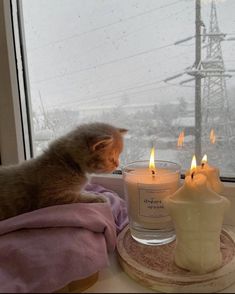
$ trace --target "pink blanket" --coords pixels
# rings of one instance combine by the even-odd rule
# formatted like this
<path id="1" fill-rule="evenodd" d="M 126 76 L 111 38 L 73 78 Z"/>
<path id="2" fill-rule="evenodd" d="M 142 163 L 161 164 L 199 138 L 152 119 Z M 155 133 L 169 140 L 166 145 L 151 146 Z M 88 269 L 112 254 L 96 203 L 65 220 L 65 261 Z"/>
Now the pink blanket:
<path id="1" fill-rule="evenodd" d="M 78 203 L 48 207 L 14 217 L 0 222 L 0 292 L 15 293 L 51 293 L 63 287 L 72 281 L 86 277 L 96 272 L 109 265 L 108 253 L 114 252 L 116 241 L 116 234 L 128 223 L 125 203 L 115 193 L 97 185 L 88 185 L 86 189 L 97 193 L 101 193 L 107 197 L 109 201 L 106 203 L 94 203 L 88 204 Z"/>

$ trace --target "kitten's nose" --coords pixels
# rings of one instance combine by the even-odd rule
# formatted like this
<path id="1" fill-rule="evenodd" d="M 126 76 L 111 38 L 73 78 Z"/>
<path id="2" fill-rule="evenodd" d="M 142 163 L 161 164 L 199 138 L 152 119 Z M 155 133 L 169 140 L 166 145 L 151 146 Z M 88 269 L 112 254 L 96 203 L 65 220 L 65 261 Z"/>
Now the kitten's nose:
<path id="1" fill-rule="evenodd" d="M 115 166 L 118 167 L 119 165 L 119 160 L 115 161 Z"/>

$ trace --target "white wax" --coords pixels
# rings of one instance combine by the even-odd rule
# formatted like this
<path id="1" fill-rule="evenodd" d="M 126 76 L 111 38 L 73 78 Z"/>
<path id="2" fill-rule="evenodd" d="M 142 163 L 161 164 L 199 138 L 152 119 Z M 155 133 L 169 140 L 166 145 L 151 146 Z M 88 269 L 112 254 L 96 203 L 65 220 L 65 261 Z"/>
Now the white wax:
<path id="1" fill-rule="evenodd" d="M 204 163 L 204 165 L 200 165 L 196 167 L 195 172 L 195 174 L 199 174 L 198 173 L 205 175 L 207 178 L 207 183 L 210 187 L 211 189 L 217 193 L 221 193 L 223 191 L 224 187 L 223 183 L 221 182 L 219 173 L 219 169 L 215 167 L 208 164 L 209 163 Z M 187 176 L 192 172 L 188 170 L 186 173 L 186 177 Z"/>
<path id="2" fill-rule="evenodd" d="M 179 186 L 179 174 L 165 169 L 157 168 L 155 175 L 152 175 L 152 171 L 147 168 L 137 169 L 129 172 L 125 176 L 125 188 L 127 197 L 128 211 L 130 221 L 140 224 L 144 227 L 150 229 L 161 228 L 161 224 L 165 228 L 167 221 L 171 227 L 172 225 L 171 219 L 163 204 L 163 199 L 177 190 Z"/>
<path id="3" fill-rule="evenodd" d="M 206 176 L 207 178 L 208 183 L 212 189 L 213 190 L 217 193 L 221 193 L 224 187 L 223 184 L 220 179 L 219 173 L 219 169 L 215 167 L 208 164 L 209 163 L 204 163 L 203 167 L 202 165 L 201 165 L 197 167 L 197 173 L 200 173 Z"/>
<path id="4" fill-rule="evenodd" d="M 224 197 L 216 193 L 209 188 L 207 184 L 207 177 L 199 173 L 192 178 L 190 175 L 186 177 L 184 185 L 176 192 L 165 200 L 165 207 L 169 212 L 173 220 L 176 232 L 176 246 L 174 254 L 175 263 L 180 267 L 199 274 L 207 273 L 219 268 L 222 263 L 222 257 L 220 249 L 220 237 L 225 210 L 229 207 L 229 201 Z"/>

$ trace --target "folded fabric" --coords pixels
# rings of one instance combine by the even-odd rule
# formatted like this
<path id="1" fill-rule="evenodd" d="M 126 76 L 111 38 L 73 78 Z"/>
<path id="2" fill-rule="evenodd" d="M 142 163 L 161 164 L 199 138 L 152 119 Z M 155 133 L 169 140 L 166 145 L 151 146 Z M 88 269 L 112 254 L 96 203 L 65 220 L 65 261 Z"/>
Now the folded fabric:
<path id="1" fill-rule="evenodd" d="M 92 193 L 96 193 L 101 194 L 107 197 L 110 203 L 115 222 L 117 231 L 118 234 L 128 223 L 128 216 L 126 202 L 121 198 L 114 192 L 100 185 L 94 184 L 88 184 L 85 189 L 87 191 L 91 191 Z"/>
<path id="2" fill-rule="evenodd" d="M 107 203 L 78 203 L 53 206 L 37 210 L 7 219 L 0 222 L 0 293 L 51 293 L 63 287 L 72 281 L 87 277 L 109 265 L 108 253 L 114 252 L 116 241 L 116 235 L 128 222 L 125 203 L 117 194 L 98 185 L 89 184 L 86 189 L 95 193 L 100 193 L 109 199 Z"/>

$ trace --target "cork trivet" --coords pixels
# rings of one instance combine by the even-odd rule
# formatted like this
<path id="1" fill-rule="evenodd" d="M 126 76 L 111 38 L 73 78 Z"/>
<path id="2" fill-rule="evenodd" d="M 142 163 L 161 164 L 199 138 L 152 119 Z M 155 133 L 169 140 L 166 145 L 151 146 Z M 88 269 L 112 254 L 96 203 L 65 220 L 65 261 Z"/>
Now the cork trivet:
<path id="1" fill-rule="evenodd" d="M 227 230 L 223 230 L 221 234 L 221 250 L 223 258 L 222 266 L 218 270 L 202 275 L 194 274 L 188 271 L 181 269 L 174 264 L 174 253 L 175 241 L 161 246 L 153 246 L 140 244 L 132 238 L 128 226 L 118 235 L 117 248 L 120 263 L 126 273 L 131 277 L 142 285 L 152 289 L 153 290 L 168 293 L 214 293 L 226 288 L 235 282 L 235 234 Z"/>

